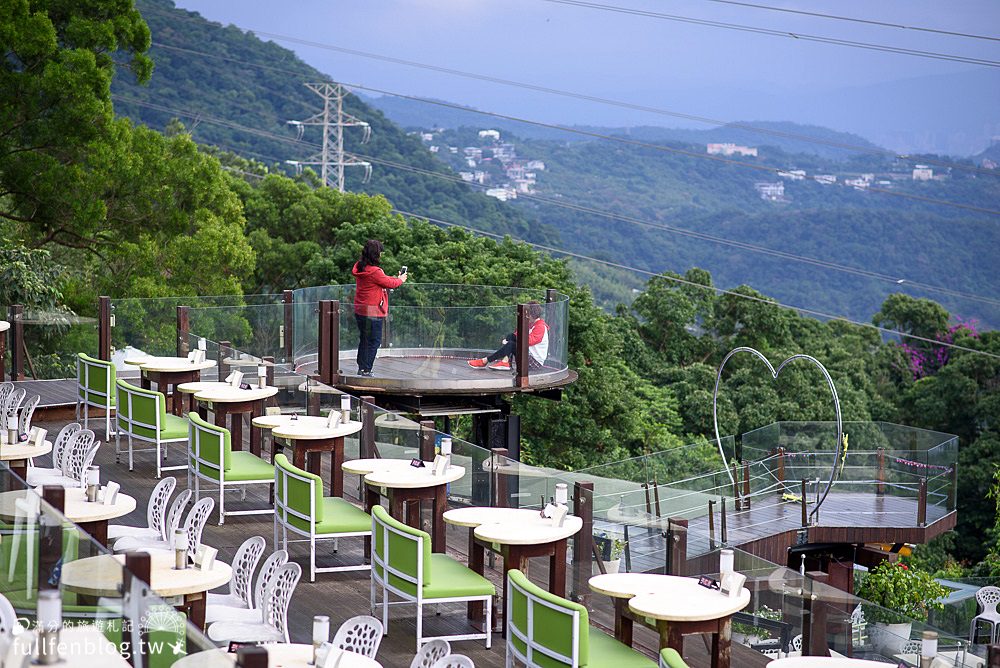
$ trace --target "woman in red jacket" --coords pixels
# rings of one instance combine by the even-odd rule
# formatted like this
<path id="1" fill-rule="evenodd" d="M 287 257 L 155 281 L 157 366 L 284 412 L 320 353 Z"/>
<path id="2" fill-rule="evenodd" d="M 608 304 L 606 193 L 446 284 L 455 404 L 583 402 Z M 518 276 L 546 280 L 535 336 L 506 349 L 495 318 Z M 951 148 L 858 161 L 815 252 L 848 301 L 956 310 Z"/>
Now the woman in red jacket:
<path id="1" fill-rule="evenodd" d="M 372 369 L 382 339 L 383 325 L 388 313 L 388 290 L 400 287 L 408 278 L 407 273 L 401 272 L 398 277 L 388 277 L 379 266 L 383 245 L 377 240 L 372 239 L 367 241 L 363 247 L 360 260 L 353 266 L 352 273 L 356 280 L 356 288 L 354 304 L 355 316 L 360 334 L 357 356 L 358 371 L 361 376 L 373 376 Z"/>

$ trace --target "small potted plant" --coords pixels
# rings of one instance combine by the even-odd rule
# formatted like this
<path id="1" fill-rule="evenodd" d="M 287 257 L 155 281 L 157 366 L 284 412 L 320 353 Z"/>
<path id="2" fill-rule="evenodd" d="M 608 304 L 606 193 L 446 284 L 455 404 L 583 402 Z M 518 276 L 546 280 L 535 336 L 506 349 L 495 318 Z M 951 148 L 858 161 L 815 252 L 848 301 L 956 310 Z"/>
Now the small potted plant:
<path id="1" fill-rule="evenodd" d="M 627 542 L 615 537 L 609 536 L 605 533 L 593 537 L 599 555 L 604 567 L 604 572 L 610 574 L 619 572 L 621 559 L 626 547 Z M 594 563 L 594 570 L 595 574 L 600 573 L 599 567 Z"/>
<path id="2" fill-rule="evenodd" d="M 732 641 L 748 646 L 754 646 L 772 637 L 770 630 L 765 628 L 746 623 L 733 621 L 731 629 L 732 637 Z M 772 609 L 765 605 L 761 605 L 761 607 L 752 613 L 754 617 L 775 621 L 779 621 L 783 618 L 781 611 Z"/>
<path id="3" fill-rule="evenodd" d="M 943 609 L 941 601 L 948 593 L 948 589 L 933 579 L 930 574 L 903 563 L 893 563 L 886 561 L 865 575 L 856 591 L 857 596 L 873 604 L 861 606 L 868 623 L 873 644 L 880 653 L 890 656 L 900 653 L 903 645 L 910 637 L 913 620 L 926 622 L 931 609 Z"/>

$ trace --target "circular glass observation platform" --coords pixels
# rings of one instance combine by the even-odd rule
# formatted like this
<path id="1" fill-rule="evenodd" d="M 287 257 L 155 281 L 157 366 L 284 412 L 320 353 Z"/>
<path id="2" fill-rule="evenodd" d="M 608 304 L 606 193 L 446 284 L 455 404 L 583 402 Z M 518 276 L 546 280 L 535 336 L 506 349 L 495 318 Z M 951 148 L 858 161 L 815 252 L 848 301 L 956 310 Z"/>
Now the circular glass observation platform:
<path id="1" fill-rule="evenodd" d="M 295 295 L 296 314 L 295 343 L 295 371 L 311 375 L 319 372 L 320 329 L 308 323 L 316 319 L 320 300 L 339 301 L 336 330 L 327 348 L 340 359 L 336 386 L 364 391 L 409 394 L 488 394 L 555 389 L 577 380 L 567 364 L 568 296 L 555 291 L 470 285 L 405 284 L 389 293 L 389 316 L 384 320 L 382 342 L 370 376 L 360 375 L 357 359 L 359 328 L 354 309 L 354 285 L 298 289 Z M 497 352 L 517 330 L 519 304 L 541 321 L 528 317 L 529 362 L 527 383 L 518 383 L 514 357 L 510 369 L 472 368 L 468 362 Z"/>

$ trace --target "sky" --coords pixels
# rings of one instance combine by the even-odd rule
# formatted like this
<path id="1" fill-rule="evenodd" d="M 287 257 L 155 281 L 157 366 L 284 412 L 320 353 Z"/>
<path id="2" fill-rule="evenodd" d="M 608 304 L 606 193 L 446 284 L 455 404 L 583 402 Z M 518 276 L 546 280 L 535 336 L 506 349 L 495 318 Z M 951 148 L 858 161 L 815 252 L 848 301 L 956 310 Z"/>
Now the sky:
<path id="1" fill-rule="evenodd" d="M 1000 129 L 1000 69 L 738 31 L 537 0 L 302 0 L 280 3 L 269 0 L 176 0 L 178 5 L 218 22 L 234 24 L 294 50 L 302 59 L 336 80 L 449 101 L 549 122 L 623 126 L 644 124 L 701 127 L 661 116 L 548 95 L 296 43 L 281 36 L 352 49 L 454 69 L 725 120 L 793 120 L 857 132 L 892 148 L 960 153 L 981 150 Z M 1000 61 L 1000 42 L 795 15 L 710 0 L 594 0 L 601 4 L 762 28 Z M 1000 35 L 1000 3 L 995 0 L 815 0 L 811 2 L 745 0 L 757 4 L 990 36 Z"/>

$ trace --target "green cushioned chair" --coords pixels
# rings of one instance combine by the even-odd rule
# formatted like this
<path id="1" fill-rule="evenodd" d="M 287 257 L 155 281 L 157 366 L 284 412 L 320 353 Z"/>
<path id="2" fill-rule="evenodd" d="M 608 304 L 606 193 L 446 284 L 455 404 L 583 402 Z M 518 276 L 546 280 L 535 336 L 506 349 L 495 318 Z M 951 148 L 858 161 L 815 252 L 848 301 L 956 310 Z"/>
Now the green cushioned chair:
<path id="1" fill-rule="evenodd" d="M 189 425 L 188 452 L 188 487 L 192 489 L 192 477 L 195 502 L 200 498 L 200 481 L 204 480 L 219 487 L 219 525 L 224 524 L 225 516 L 273 514 L 273 508 L 254 510 L 226 511 L 224 495 L 227 487 L 239 489 L 243 498 L 248 485 L 273 485 L 275 481 L 274 467 L 256 455 L 245 451 L 232 451 L 230 430 L 206 422 L 195 411 L 188 414 Z"/>
<path id="2" fill-rule="evenodd" d="M 367 570 L 371 568 L 367 564 L 317 568 L 316 563 L 316 541 L 332 539 L 337 551 L 337 538 L 371 536 L 371 517 L 364 511 L 341 498 L 323 496 L 323 484 L 320 477 L 296 467 L 290 463 L 285 455 L 279 453 L 274 459 L 275 508 L 274 513 L 274 542 L 277 547 L 280 527 L 282 548 L 287 551 L 289 542 L 310 542 L 310 581 L 315 581 L 315 573 Z M 288 532 L 306 537 L 300 540 L 289 541 Z"/>
<path id="3" fill-rule="evenodd" d="M 520 570 L 512 569 L 508 574 L 506 666 L 512 666 L 515 659 L 530 667 L 547 668 L 657 668 L 656 663 L 646 656 L 597 629 L 589 626 L 589 617 L 586 607 L 550 593 L 534 584 Z"/>
<path id="4" fill-rule="evenodd" d="M 663 648 L 660 653 L 659 668 L 689 668 L 688 664 L 683 659 L 677 651 L 671 648 Z"/>
<path id="5" fill-rule="evenodd" d="M 79 419 L 82 410 L 84 427 L 89 429 L 89 408 L 93 407 L 103 410 L 105 414 L 106 438 L 110 438 L 111 416 L 116 404 L 114 389 L 114 384 L 116 380 L 116 369 L 114 364 L 110 362 L 91 357 L 83 353 L 78 353 L 77 365 L 78 396 L 76 406 L 76 418 Z"/>
<path id="6" fill-rule="evenodd" d="M 189 425 L 187 419 L 166 413 L 166 398 L 163 393 L 142 389 L 122 380 L 117 380 L 117 409 L 116 462 L 120 454 L 120 440 L 123 433 L 128 437 L 129 471 L 133 470 L 133 440 L 155 443 L 156 452 L 156 478 L 161 478 L 161 471 L 187 469 L 186 465 L 165 467 L 161 462 L 167 455 L 167 444 L 188 441 Z"/>
<path id="7" fill-rule="evenodd" d="M 375 506 L 372 511 L 372 527 L 373 539 L 371 585 L 371 604 L 373 611 L 377 604 L 376 585 L 382 588 L 382 627 L 388 630 L 388 606 L 413 603 L 417 605 L 416 628 L 417 651 L 423 643 L 435 638 L 423 636 L 422 618 L 423 606 L 451 602 L 483 601 L 486 612 L 485 627 L 487 633 L 436 636 L 445 640 L 484 639 L 488 650 L 491 646 L 491 617 L 492 599 L 496 592 L 492 582 L 444 554 L 431 553 L 431 538 L 426 532 L 414 529 L 392 518 L 382 506 Z M 403 600 L 390 602 L 390 592 Z"/>

